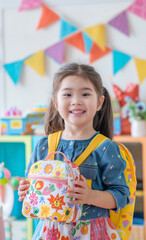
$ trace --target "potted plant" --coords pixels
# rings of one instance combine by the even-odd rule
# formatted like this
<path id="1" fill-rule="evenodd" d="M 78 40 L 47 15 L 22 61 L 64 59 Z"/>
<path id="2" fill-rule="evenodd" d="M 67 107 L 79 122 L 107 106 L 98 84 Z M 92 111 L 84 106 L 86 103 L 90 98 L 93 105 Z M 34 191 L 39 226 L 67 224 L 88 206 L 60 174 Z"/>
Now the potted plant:
<path id="1" fill-rule="evenodd" d="M 142 101 L 137 101 L 137 102 L 130 100 L 128 102 L 128 113 L 131 123 L 131 134 L 133 137 L 137 137 L 146 136 L 146 103 Z"/>

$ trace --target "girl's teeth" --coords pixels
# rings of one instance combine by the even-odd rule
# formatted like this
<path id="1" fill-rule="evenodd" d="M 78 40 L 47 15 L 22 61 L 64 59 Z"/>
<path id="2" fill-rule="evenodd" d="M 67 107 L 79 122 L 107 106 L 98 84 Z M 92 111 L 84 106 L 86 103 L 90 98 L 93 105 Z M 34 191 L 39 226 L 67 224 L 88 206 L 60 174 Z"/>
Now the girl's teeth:
<path id="1" fill-rule="evenodd" d="M 72 113 L 83 113 L 83 111 L 72 111 Z"/>

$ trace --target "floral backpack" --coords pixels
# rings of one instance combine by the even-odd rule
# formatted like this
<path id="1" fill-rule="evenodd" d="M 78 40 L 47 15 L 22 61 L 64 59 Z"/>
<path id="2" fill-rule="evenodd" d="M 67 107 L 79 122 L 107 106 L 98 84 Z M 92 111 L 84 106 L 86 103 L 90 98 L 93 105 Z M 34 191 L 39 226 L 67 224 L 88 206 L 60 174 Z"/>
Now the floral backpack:
<path id="1" fill-rule="evenodd" d="M 128 240 L 129 237 L 131 232 L 133 220 L 134 209 L 135 205 L 136 189 L 137 182 L 136 179 L 135 166 L 133 158 L 131 154 L 125 146 L 119 143 L 117 143 L 119 147 L 122 158 L 126 161 L 126 168 L 124 172 L 125 177 L 130 193 L 130 203 L 125 206 L 124 208 L 120 209 L 117 213 L 111 210 L 110 211 L 110 218 L 112 222 L 117 230 L 121 239 L 124 240 Z M 101 134 L 97 134 L 92 140 L 89 145 L 85 150 L 78 158 L 74 163 L 78 166 L 86 159 L 91 152 L 106 140 L 109 139 Z M 61 131 L 59 131 L 49 135 L 48 141 L 49 147 L 49 152 L 55 151 L 57 148 L 60 139 L 61 133 Z M 87 183 L 90 188 L 92 184 L 91 180 L 87 179 Z"/>
<path id="2" fill-rule="evenodd" d="M 49 140 L 49 145 L 50 145 L 48 154 L 46 158 L 42 162 L 42 160 L 35 162 L 31 167 L 28 174 L 28 179 L 30 183 L 30 188 L 29 186 L 28 192 L 23 202 L 22 213 L 25 217 L 29 217 L 34 218 L 51 220 L 59 222 L 63 222 L 68 223 L 77 221 L 81 217 L 82 213 L 82 205 L 78 205 L 70 204 L 69 201 L 72 200 L 67 194 L 67 189 L 73 187 L 73 180 L 80 180 L 80 171 L 78 166 L 86 159 L 87 155 L 86 151 L 81 154 L 77 160 L 73 163 L 67 159 L 65 155 L 61 152 L 56 152 L 51 150 L 52 148 L 57 149 L 53 144 L 52 137 L 55 135 L 50 135 Z M 64 161 L 57 160 L 53 160 L 53 156 L 57 153 L 64 155 Z M 88 156 L 94 149 L 96 147 L 92 143 L 92 147 L 88 148 Z M 96 145 L 97 147 L 97 140 Z"/>
<path id="3" fill-rule="evenodd" d="M 34 163 L 31 167 L 28 174 L 28 178 L 30 185 L 28 192 L 23 202 L 22 213 L 25 217 L 29 217 L 41 219 L 46 219 L 61 222 L 65 222 L 67 223 L 77 221 L 81 217 L 82 211 L 82 205 L 75 205 L 68 203 L 71 199 L 67 194 L 68 187 L 73 187 L 73 180 L 80 180 L 80 171 L 77 165 L 70 162 L 62 152 L 50 152 L 44 161 L 41 160 Z M 57 153 L 61 153 L 64 157 L 64 161 L 52 160 L 51 157 Z"/>

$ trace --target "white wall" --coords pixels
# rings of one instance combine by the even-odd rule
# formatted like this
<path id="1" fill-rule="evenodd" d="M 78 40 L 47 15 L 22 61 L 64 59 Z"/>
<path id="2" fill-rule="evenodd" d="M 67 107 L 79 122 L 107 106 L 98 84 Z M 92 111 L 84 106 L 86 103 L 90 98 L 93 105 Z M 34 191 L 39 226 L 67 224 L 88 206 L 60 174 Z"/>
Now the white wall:
<path id="1" fill-rule="evenodd" d="M 18 12 L 18 8 L 21 1 L 13 0 L 14 6 L 10 1 L 6 0 L 5 4 L 2 8 L 1 15 L 2 21 L 0 28 L 2 35 L 0 46 L 0 62 L 6 63 L 20 60 L 42 49 L 44 49 L 59 41 L 60 23 L 58 22 L 46 28 L 37 31 L 36 29 L 41 13 L 41 8 L 28 11 Z M 17 86 L 14 85 L 9 76 L 5 73 L 3 69 L 0 70 L 0 112 L 13 106 L 16 106 L 25 112 L 28 108 L 41 104 L 47 104 L 51 94 L 51 90 L 53 75 L 60 66 L 54 61 L 46 56 L 45 57 L 46 72 L 45 77 L 41 77 L 32 69 L 26 65 L 24 65 L 20 80 Z M 92 0 L 83 5 L 75 4 L 77 5 L 65 5 L 63 4 L 51 5 L 54 10 L 63 18 L 70 22 L 74 25 L 81 29 L 97 24 L 105 24 L 116 15 L 127 8 L 132 2 L 132 0 L 116 1 L 107 1 L 100 3 L 94 0 Z M 137 58 L 146 59 L 146 50 L 145 46 L 146 40 L 146 22 L 132 13 L 128 13 L 128 17 L 132 36 L 128 37 L 106 24 L 107 40 L 107 46 L 125 53 Z M 112 82 L 120 86 L 124 90 L 128 82 L 138 83 L 138 78 L 133 59 L 120 71 L 113 77 L 112 74 L 112 55 L 111 53 L 98 61 L 94 62 L 93 65 L 101 75 L 105 85 L 109 90 L 112 96 L 114 96 L 109 76 L 112 76 Z M 89 63 L 89 54 L 84 54 L 70 46 L 66 46 L 66 61 L 75 61 Z M 145 98 L 146 82 L 145 80 L 140 87 L 140 94 L 141 98 Z M 44 3 L 53 4 L 48 0 L 44 1 Z M 0 0 L 1 3 L 4 0 Z"/>

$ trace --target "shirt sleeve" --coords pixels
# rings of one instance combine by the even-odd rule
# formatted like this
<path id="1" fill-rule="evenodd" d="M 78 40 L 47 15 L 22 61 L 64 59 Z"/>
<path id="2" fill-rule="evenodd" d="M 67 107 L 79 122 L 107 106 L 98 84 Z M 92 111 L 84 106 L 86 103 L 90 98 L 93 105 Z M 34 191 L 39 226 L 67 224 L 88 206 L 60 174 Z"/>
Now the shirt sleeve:
<path id="1" fill-rule="evenodd" d="M 126 162 L 121 156 L 118 144 L 114 143 L 116 142 L 111 141 L 107 146 L 105 149 L 105 151 L 101 160 L 101 167 L 102 171 L 101 173 L 102 181 L 106 191 L 110 192 L 113 196 L 114 197 L 116 202 L 117 208 L 112 210 L 117 211 L 118 213 L 119 209 L 124 208 L 129 202 L 129 197 L 130 195 L 129 188 L 126 182 L 125 178 L 124 171 L 126 167 Z"/>

